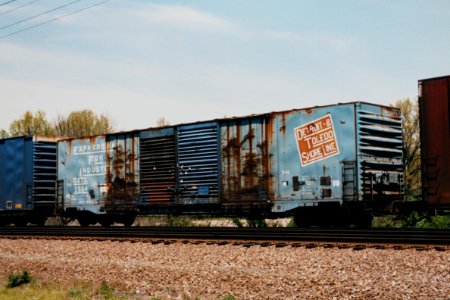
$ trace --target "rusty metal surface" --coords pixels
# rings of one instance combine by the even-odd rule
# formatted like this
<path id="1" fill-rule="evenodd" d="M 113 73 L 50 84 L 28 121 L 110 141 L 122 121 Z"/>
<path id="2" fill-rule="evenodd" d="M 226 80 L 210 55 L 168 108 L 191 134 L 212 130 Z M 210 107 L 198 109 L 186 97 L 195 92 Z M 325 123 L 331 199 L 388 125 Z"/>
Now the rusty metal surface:
<path id="1" fill-rule="evenodd" d="M 139 197 L 139 132 L 129 132 L 95 136 L 91 137 L 67 139 L 58 142 L 58 180 L 62 182 L 62 202 L 65 209 L 72 208 L 90 211 L 94 213 L 104 213 L 109 210 L 123 210 L 136 209 Z"/>
<path id="2" fill-rule="evenodd" d="M 226 204 L 229 202 L 239 202 L 243 201 L 264 202 L 273 197 L 271 190 L 270 180 L 271 176 L 270 171 L 270 158 L 268 147 L 271 142 L 272 134 L 268 133 L 272 131 L 270 117 L 265 118 L 261 117 L 230 120 L 221 123 L 221 158 L 222 162 L 221 179 L 221 200 Z"/>
<path id="3" fill-rule="evenodd" d="M 420 80 L 419 83 L 419 104 L 420 114 L 421 136 L 422 166 L 423 193 L 428 205 L 435 208 L 450 208 L 450 76 Z"/>
<path id="4" fill-rule="evenodd" d="M 107 190 L 106 207 L 112 209 L 120 209 L 135 205 L 139 198 L 140 177 L 139 162 L 139 133 L 120 133 L 116 134 L 108 134 L 106 137 L 106 161 L 107 165 L 106 170 L 106 184 Z"/>
<path id="5" fill-rule="evenodd" d="M 401 188 L 402 133 L 398 110 L 388 107 L 359 102 L 341 104 L 200 122 L 129 132 L 66 140 L 59 143 L 58 179 L 65 181 L 62 190 L 64 206 L 87 210 L 96 213 L 139 206 L 147 211 L 172 207 L 184 209 L 206 206 L 227 208 L 268 209 L 273 213 L 282 213 L 301 207 L 377 200 L 389 196 L 400 196 Z"/>
<path id="6" fill-rule="evenodd" d="M 233 204 L 256 206 L 265 203 L 272 203 L 272 212 L 283 212 L 302 206 L 314 206 L 323 203 L 336 203 L 386 200 L 395 197 L 400 200 L 402 191 L 402 135 L 400 115 L 398 109 L 360 102 L 342 104 L 270 113 L 263 115 L 226 119 L 220 121 L 221 165 L 221 200 L 224 205 Z"/>

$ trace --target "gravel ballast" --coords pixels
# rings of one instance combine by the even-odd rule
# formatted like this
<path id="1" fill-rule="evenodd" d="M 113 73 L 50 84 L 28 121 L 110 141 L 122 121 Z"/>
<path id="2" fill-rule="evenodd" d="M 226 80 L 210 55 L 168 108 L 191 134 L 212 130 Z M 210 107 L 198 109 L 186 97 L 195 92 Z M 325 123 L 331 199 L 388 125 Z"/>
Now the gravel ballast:
<path id="1" fill-rule="evenodd" d="M 0 274 L 3 278 L 12 273 L 18 273 L 25 269 L 33 276 L 43 281 L 58 282 L 68 287 L 80 282 L 100 283 L 104 281 L 122 291 L 135 295 L 148 295 L 172 299 L 196 298 L 207 299 L 220 299 L 229 293 L 237 299 L 393 299 L 450 299 L 450 251 L 374 249 L 354 250 L 333 248 L 275 247 L 193 244 L 174 243 L 170 244 L 160 244 L 107 241 L 75 241 L 16 239 L 0 239 Z"/>

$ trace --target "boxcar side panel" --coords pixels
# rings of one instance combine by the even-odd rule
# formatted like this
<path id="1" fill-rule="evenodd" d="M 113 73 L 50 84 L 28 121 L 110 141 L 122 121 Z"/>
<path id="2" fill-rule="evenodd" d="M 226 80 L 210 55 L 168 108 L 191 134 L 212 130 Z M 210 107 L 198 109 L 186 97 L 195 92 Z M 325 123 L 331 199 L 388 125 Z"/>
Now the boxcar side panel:
<path id="1" fill-rule="evenodd" d="M 121 133 L 65 140 L 58 143 L 58 180 L 63 180 L 64 208 L 69 209 L 86 210 L 100 215 L 109 211 L 135 210 L 139 201 L 139 132 L 134 133 Z"/>
<path id="2" fill-rule="evenodd" d="M 6 209 L 21 209 L 24 205 L 24 199 L 26 196 L 26 189 L 23 187 L 26 186 L 24 170 L 24 153 L 25 143 L 23 139 L 11 139 L 6 142 L 5 157 L 5 185 L 7 188 L 5 193 Z"/>
<path id="3" fill-rule="evenodd" d="M 225 205 L 250 205 L 254 207 L 261 204 L 265 206 L 266 202 L 274 197 L 270 182 L 271 176 L 269 164 L 270 164 L 270 155 L 269 150 L 270 136 L 268 132 L 272 130 L 270 126 L 270 117 L 251 117 L 247 118 L 239 118 L 226 120 L 220 123 L 221 133 L 221 202 Z"/>
<path id="4" fill-rule="evenodd" d="M 106 169 L 107 165 L 106 160 L 106 141 L 105 136 L 95 136 L 97 137 L 63 140 L 58 143 L 58 180 L 63 180 L 64 206 L 65 209 L 74 208 L 82 210 L 87 210 L 96 213 L 100 213 L 100 201 L 105 201 L 107 194 Z"/>
<path id="5" fill-rule="evenodd" d="M 141 195 L 141 205 L 147 206 L 158 205 L 168 205 L 173 204 L 175 200 L 176 184 L 176 149 L 174 128 L 162 128 L 142 131 L 140 135 L 140 169 Z"/>
<path id="6" fill-rule="evenodd" d="M 401 200 L 403 191 L 403 155 L 402 124 L 399 110 L 395 108 L 375 105 L 364 103 L 357 104 L 356 116 L 357 120 L 357 149 L 358 159 L 357 170 L 359 183 L 357 195 L 358 199 L 378 205 L 382 208 L 382 206 L 396 200 Z"/>
<path id="7" fill-rule="evenodd" d="M 31 137 L 19 137 L 15 138 L 9 138 L 2 141 L 1 147 L 2 165 L 0 168 L 1 187 L 0 203 L 0 209 L 9 210 L 32 210 L 34 205 L 32 192 L 33 182 L 32 170 L 33 166 L 33 142 Z"/>
<path id="8" fill-rule="evenodd" d="M 139 132 L 133 132 L 127 133 L 107 134 L 106 139 L 106 191 L 99 191 L 103 200 L 105 200 L 105 205 L 107 210 L 122 210 L 135 209 L 140 197 L 140 185 L 139 142 Z M 94 157 L 96 165 L 102 167 L 104 163 L 104 158 L 102 153 L 98 157 Z"/>
<path id="9" fill-rule="evenodd" d="M 276 157 L 273 167 L 274 182 L 277 186 L 276 202 L 273 211 L 281 212 L 293 209 L 300 206 L 311 206 L 327 202 L 343 203 L 343 162 L 355 160 L 355 141 L 354 104 L 339 105 L 315 108 L 280 113 L 276 113 L 276 122 L 274 122 L 274 132 L 276 139 L 271 148 Z"/>
<path id="10" fill-rule="evenodd" d="M 32 170 L 33 182 L 33 189 L 32 193 L 35 207 L 38 206 L 42 206 L 51 207 L 55 205 L 55 186 L 57 175 L 57 150 L 56 152 L 57 145 L 55 140 L 48 138 L 35 137 L 33 144 L 33 166 Z"/>
<path id="11" fill-rule="evenodd" d="M 219 199 L 219 166 L 219 126 L 217 122 L 206 122 L 179 126 L 177 129 L 177 149 L 178 159 L 177 164 L 178 186 L 178 204 L 208 204 L 218 203 Z"/>

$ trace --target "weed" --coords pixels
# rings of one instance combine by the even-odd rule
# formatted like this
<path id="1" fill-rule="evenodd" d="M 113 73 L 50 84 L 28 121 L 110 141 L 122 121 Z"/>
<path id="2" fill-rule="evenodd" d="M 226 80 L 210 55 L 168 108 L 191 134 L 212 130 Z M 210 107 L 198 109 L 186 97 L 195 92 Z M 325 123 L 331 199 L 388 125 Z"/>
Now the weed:
<path id="1" fill-rule="evenodd" d="M 257 218 L 249 218 L 247 219 L 248 227 L 257 228 L 264 228 L 268 227 L 265 219 Z"/>
<path id="2" fill-rule="evenodd" d="M 288 221 L 287 227 L 297 227 L 297 225 L 296 225 L 293 217 L 291 217 L 289 223 Z"/>
<path id="3" fill-rule="evenodd" d="M 12 288 L 17 287 L 21 285 L 29 283 L 31 280 L 31 278 L 26 270 L 25 270 L 21 273 L 23 274 L 12 274 L 8 276 L 8 281 L 7 288 Z"/>
<path id="4" fill-rule="evenodd" d="M 83 295 L 83 291 L 81 289 L 75 288 L 69 288 L 67 292 L 68 297 L 71 298 L 79 298 Z"/>
<path id="5" fill-rule="evenodd" d="M 193 226 L 193 223 L 190 217 L 184 216 L 179 216 L 169 215 L 167 218 L 167 225 L 170 226 L 188 227 Z"/>
<path id="6" fill-rule="evenodd" d="M 235 300 L 236 298 L 231 294 L 227 294 L 221 299 L 224 300 Z"/>
<path id="7" fill-rule="evenodd" d="M 423 214 L 416 212 L 412 212 L 411 214 L 402 216 L 389 216 L 375 217 L 371 227 L 392 228 L 423 228 L 442 229 L 446 229 L 450 228 L 450 215 L 434 216 L 427 216 Z"/>
<path id="8" fill-rule="evenodd" d="M 242 222 L 238 217 L 234 217 L 233 219 L 232 217 L 232 221 L 236 226 L 240 228 L 244 227 L 243 223 Z"/>
<path id="9" fill-rule="evenodd" d="M 105 299 L 112 299 L 113 297 L 114 292 L 114 288 L 109 285 L 108 285 L 104 280 L 98 290 L 98 294 L 100 295 Z"/>

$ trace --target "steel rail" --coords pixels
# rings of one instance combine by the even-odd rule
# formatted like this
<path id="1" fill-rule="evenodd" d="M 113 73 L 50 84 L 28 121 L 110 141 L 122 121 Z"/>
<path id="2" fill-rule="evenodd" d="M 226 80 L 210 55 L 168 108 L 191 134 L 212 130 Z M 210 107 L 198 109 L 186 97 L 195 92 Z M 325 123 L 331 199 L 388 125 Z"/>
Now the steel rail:
<path id="1" fill-rule="evenodd" d="M 315 242 L 324 243 L 328 242 L 341 243 L 380 244 L 393 244 L 435 246 L 450 246 L 450 230 L 425 230 L 385 229 L 345 229 L 291 228 L 239 228 L 217 227 L 112 227 L 105 228 L 100 227 L 31 227 L 0 227 L 0 237 L 59 237 L 92 238 L 153 239 L 218 240 L 257 241 L 300 242 Z"/>

